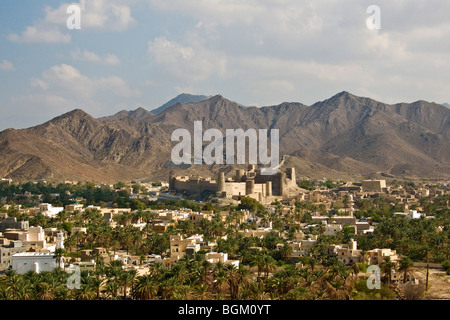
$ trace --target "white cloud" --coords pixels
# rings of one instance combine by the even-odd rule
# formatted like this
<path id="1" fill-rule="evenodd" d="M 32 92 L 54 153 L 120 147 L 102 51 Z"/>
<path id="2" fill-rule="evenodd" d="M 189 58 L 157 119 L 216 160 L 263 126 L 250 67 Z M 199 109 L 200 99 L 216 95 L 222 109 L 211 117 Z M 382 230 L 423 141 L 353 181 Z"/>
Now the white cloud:
<path id="1" fill-rule="evenodd" d="M 57 25 L 66 25 L 66 20 L 68 16 L 66 10 L 69 5 L 78 5 L 81 10 L 81 29 L 112 31 L 121 31 L 126 29 L 136 22 L 132 16 L 130 6 L 122 3 L 127 3 L 127 1 L 115 0 L 93 0 L 85 1 L 81 0 L 80 2 L 65 3 L 54 9 L 50 7 L 46 7 L 45 12 L 46 12 L 45 21 L 50 24 Z M 129 4 L 134 1 L 128 1 Z"/>
<path id="2" fill-rule="evenodd" d="M 57 27 L 45 26 L 43 23 L 38 26 L 29 26 L 20 35 L 14 34 L 8 35 L 8 39 L 14 42 L 23 43 L 69 43 L 71 40 L 71 36 L 60 31 Z"/>
<path id="3" fill-rule="evenodd" d="M 14 70 L 15 68 L 12 62 L 9 61 L 5 59 L 0 64 L 0 70 L 9 71 Z"/>
<path id="4" fill-rule="evenodd" d="M 119 77 L 115 76 L 96 78 L 92 78 L 85 75 L 75 68 L 66 64 L 54 66 L 43 72 L 41 78 L 35 78 L 31 79 L 30 84 L 35 87 L 63 96 L 72 97 L 79 97 L 85 100 L 95 98 L 96 96 L 105 94 L 124 98 L 137 97 L 141 94 L 138 90 L 133 90 L 127 85 L 126 81 Z"/>
<path id="5" fill-rule="evenodd" d="M 117 56 L 112 54 L 108 54 L 102 57 L 95 53 L 87 50 L 82 51 L 78 49 L 71 53 L 72 58 L 76 60 L 86 61 L 91 62 L 110 65 L 118 65 L 120 64 L 120 60 Z"/>
<path id="6" fill-rule="evenodd" d="M 67 8 L 71 5 L 78 5 L 81 10 L 81 30 L 122 31 L 128 28 L 136 22 L 131 13 L 131 8 L 127 5 L 123 5 L 121 0 L 113 0 L 109 1 L 103 0 L 80 0 L 80 2 L 70 2 L 61 4 L 58 8 L 54 8 L 47 6 L 45 8 L 45 17 L 39 20 L 32 25 L 27 27 L 21 34 L 12 33 L 8 35 L 8 39 L 14 42 L 29 43 L 67 43 L 71 42 L 71 36 L 66 26 L 66 22 L 70 15 L 67 14 Z"/>
<path id="7" fill-rule="evenodd" d="M 149 0 L 153 9 L 167 15 L 167 19 L 189 17 L 192 21 L 191 26 L 155 39 L 149 43 L 149 51 L 153 65 L 157 65 L 161 74 L 169 78 L 174 89 L 189 87 L 224 93 L 231 92 L 240 102 L 255 101 L 262 103 L 290 100 L 311 103 L 345 89 L 357 94 L 375 97 L 390 103 L 420 99 L 448 101 L 448 94 L 443 87 L 450 79 L 450 26 L 447 15 L 450 9 L 450 2 L 418 0 L 410 1 L 403 0 L 395 1 L 380 0 L 376 3 L 381 9 L 382 28 L 379 32 L 366 28 L 367 8 L 371 4 L 355 0 L 344 1 L 252 0 L 199 0 L 195 1 L 175 0 Z"/>
<path id="8" fill-rule="evenodd" d="M 163 68 L 172 76 L 178 79 L 186 80 L 199 81 L 203 80 L 214 74 L 215 75 L 223 76 L 225 74 L 227 61 L 220 53 L 208 50 L 199 44 L 194 44 L 195 48 L 192 46 L 184 46 L 176 42 L 167 40 L 165 37 L 158 37 L 148 43 L 148 51 L 152 61 L 156 65 Z"/>

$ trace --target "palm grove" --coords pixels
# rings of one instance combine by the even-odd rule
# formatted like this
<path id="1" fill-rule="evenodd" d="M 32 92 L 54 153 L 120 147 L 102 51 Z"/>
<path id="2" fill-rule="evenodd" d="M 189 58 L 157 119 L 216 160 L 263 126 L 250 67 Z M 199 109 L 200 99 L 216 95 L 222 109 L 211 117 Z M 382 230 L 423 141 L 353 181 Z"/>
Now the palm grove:
<path id="1" fill-rule="evenodd" d="M 434 215 L 435 219 L 410 220 L 392 215 L 398 208 L 381 198 L 359 201 L 355 215 L 359 217 L 370 217 L 378 221 L 373 235 L 355 236 L 351 228 L 346 227 L 332 236 L 324 236 L 322 226 L 310 227 L 302 232 L 319 235 L 318 240 L 308 256 L 299 258 L 301 263 L 289 259 L 292 249 L 288 242 L 300 228 L 299 223 L 311 223 L 311 213 L 321 210 L 312 202 L 297 202 L 288 213 L 281 214 L 283 206 L 279 201 L 272 204 L 277 208 L 271 213 L 261 203 L 245 197 L 239 206 L 219 207 L 211 203 L 200 204 L 194 201 L 180 200 L 150 202 L 130 199 L 127 193 L 119 190 L 106 188 L 100 189 L 89 183 L 71 186 L 62 184 L 55 186 L 41 183 L 34 184 L 2 185 L 1 196 L 12 200 L 13 194 L 23 194 L 27 191 L 47 197 L 51 192 L 86 198 L 85 204 L 102 205 L 110 201 L 117 207 L 130 207 L 135 211 L 114 216 L 117 227 L 111 227 L 98 210 L 77 211 L 70 213 L 63 211 L 52 219 L 39 214 L 31 218 L 20 214 L 16 209 L 8 209 L 8 215 L 27 220 L 33 225 L 63 229 L 68 233 L 64 250 L 58 250 L 54 253 L 59 261 L 63 256 L 68 260 L 79 258 L 81 250 L 105 247 L 112 255 L 118 250 L 124 250 L 145 260 L 148 254 L 164 255 L 169 248 L 169 237 L 178 233 L 186 235 L 202 234 L 206 240 L 216 240 L 217 246 L 214 251 L 228 253 L 230 259 L 240 260 L 239 268 L 220 263 L 212 264 L 205 259 L 205 251 L 201 250 L 192 256 L 186 255 L 170 269 L 157 262 L 150 265 L 147 273 L 139 276 L 135 270 L 124 269 L 121 261 L 104 262 L 99 254 L 94 257 L 96 264 L 95 272 L 81 272 L 81 288 L 69 289 L 66 283 L 70 274 L 61 269 L 37 274 L 32 272 L 21 275 L 9 270 L 0 279 L 0 300 L 59 300 L 134 299 L 138 300 L 159 299 L 258 299 L 284 299 L 288 300 L 333 299 L 394 299 L 401 298 L 391 285 L 390 273 L 396 267 L 405 281 L 413 262 L 421 261 L 442 263 L 450 273 L 449 211 L 448 207 L 449 195 L 433 198 L 422 198 L 421 203 L 425 211 Z M 363 262 L 349 266 L 343 265 L 328 249 L 331 244 L 346 243 L 352 238 L 357 240 L 363 256 L 367 250 L 381 247 L 394 249 L 403 256 L 397 266 L 388 259 L 381 265 L 383 285 L 381 290 L 368 290 L 365 281 L 357 276 L 368 267 Z M 185 208 L 212 210 L 217 213 L 211 221 L 204 219 L 197 228 L 191 221 L 180 221 L 163 233 L 153 233 L 152 222 L 157 216 L 154 210 Z M 263 221 L 272 223 L 273 231 L 263 238 L 245 237 L 237 231 L 255 228 L 254 222 L 247 222 L 237 225 L 241 214 L 240 208 L 252 211 Z M 15 201 L 31 206 L 38 200 L 14 197 Z M 70 203 L 70 197 L 62 197 L 57 200 L 47 199 L 61 205 Z M 72 232 L 72 227 L 87 227 L 87 233 Z M 139 221 L 147 222 L 146 226 L 141 230 L 132 225 Z M 224 222 L 220 217 L 221 211 L 228 214 Z"/>

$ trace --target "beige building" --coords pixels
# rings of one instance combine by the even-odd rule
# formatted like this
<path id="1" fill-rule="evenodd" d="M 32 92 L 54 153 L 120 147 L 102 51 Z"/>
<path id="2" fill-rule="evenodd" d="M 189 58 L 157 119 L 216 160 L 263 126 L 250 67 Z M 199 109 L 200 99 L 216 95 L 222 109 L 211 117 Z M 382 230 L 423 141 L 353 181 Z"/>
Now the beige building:
<path id="1" fill-rule="evenodd" d="M 194 252 L 196 252 L 201 249 L 200 248 L 201 243 L 203 243 L 203 237 L 198 235 L 193 236 L 188 238 L 184 238 L 183 236 L 178 234 L 179 235 L 172 235 L 170 238 L 170 254 L 175 256 L 176 255 L 184 255 L 187 251 L 191 251 L 188 249 L 194 250 Z"/>
<path id="2" fill-rule="evenodd" d="M 331 250 L 335 253 L 339 261 L 346 265 L 355 263 L 360 262 L 361 258 L 361 250 L 357 249 L 357 242 L 353 239 L 352 238 L 348 244 L 343 244 L 332 246 L 331 245 Z"/>
<path id="3" fill-rule="evenodd" d="M 271 228 L 257 228 L 259 229 L 249 230 L 250 229 L 241 230 L 237 231 L 245 237 L 253 237 L 262 238 L 274 230 Z"/>
<path id="4" fill-rule="evenodd" d="M 277 197 L 282 197 L 293 191 L 296 193 L 300 190 L 297 186 L 296 181 L 295 168 L 288 168 L 283 172 L 279 172 L 275 175 L 268 176 L 262 175 L 260 170 L 254 165 L 249 165 L 247 170 L 236 170 L 233 178 L 225 179 L 224 173 L 219 173 L 217 179 L 182 176 L 177 177 L 169 176 L 169 189 L 175 192 L 197 194 L 206 191 L 213 193 L 222 198 L 233 199 L 239 200 L 242 197 L 251 197 L 261 202 L 269 202 Z"/>
<path id="5" fill-rule="evenodd" d="M 396 250 L 386 249 L 373 249 L 366 252 L 365 259 L 366 263 L 371 264 L 369 265 L 374 264 L 381 265 L 386 257 L 390 257 L 391 261 L 395 263 L 397 263 L 399 259 L 399 257 L 396 252 Z"/>
<path id="6" fill-rule="evenodd" d="M 325 230 L 323 234 L 324 235 L 333 235 L 337 232 L 342 231 L 342 229 L 343 229 L 341 224 L 328 224 L 325 226 Z"/>
<path id="7" fill-rule="evenodd" d="M 386 190 L 386 181 L 384 180 L 363 180 L 362 183 L 362 191 L 365 192 L 378 192 L 378 193 L 387 191 Z"/>
<path id="8" fill-rule="evenodd" d="M 317 236 L 309 236 L 308 238 L 300 241 L 301 246 L 300 247 L 300 251 L 301 255 L 307 255 L 317 242 Z"/>
<path id="9" fill-rule="evenodd" d="M 191 212 L 188 217 L 191 222 L 197 227 L 200 227 L 201 223 L 201 221 L 205 219 L 209 221 L 211 221 L 213 217 L 214 213 L 213 211 L 204 211 L 200 212 Z"/>
<path id="10" fill-rule="evenodd" d="M 12 229 L 4 231 L 4 237 L 10 240 L 17 241 L 21 241 L 25 247 L 33 245 L 43 248 L 47 247 L 46 246 L 46 242 L 44 230 L 39 226 L 37 227 L 31 227 L 27 230 L 12 230 Z"/>
<path id="11" fill-rule="evenodd" d="M 154 224 L 153 225 L 153 231 L 156 233 L 163 233 L 167 231 L 170 226 L 174 226 L 174 223 L 156 223 Z"/>
<path id="12" fill-rule="evenodd" d="M 65 211 L 69 213 L 77 211 L 82 211 L 83 209 L 83 205 L 81 204 L 70 204 L 65 206 Z"/>

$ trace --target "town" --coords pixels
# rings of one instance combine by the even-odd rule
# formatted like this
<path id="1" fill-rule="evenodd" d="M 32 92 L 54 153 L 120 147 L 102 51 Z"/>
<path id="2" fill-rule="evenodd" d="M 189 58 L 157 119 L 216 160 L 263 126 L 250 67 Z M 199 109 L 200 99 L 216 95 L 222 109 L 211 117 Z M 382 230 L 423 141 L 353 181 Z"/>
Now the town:
<path id="1" fill-rule="evenodd" d="M 271 176 L 264 175 L 253 165 L 227 176 L 222 172 L 216 177 L 179 177 L 171 174 L 168 181 L 101 184 L 66 181 L 62 183 L 40 182 L 18 182 L 4 178 L 0 183 L 0 299 L 15 300 L 96 300 L 100 299 L 249 300 L 364 300 L 373 299 L 380 300 L 449 299 L 450 247 L 449 237 L 450 187 L 448 182 L 408 181 L 392 180 L 332 181 L 328 179 L 317 181 L 297 177 L 294 168 L 286 168 Z M 367 284 L 373 265 L 379 270 L 381 281 L 379 289 L 371 289 Z M 68 286 L 68 279 L 78 271 L 80 278 L 75 288 Z"/>

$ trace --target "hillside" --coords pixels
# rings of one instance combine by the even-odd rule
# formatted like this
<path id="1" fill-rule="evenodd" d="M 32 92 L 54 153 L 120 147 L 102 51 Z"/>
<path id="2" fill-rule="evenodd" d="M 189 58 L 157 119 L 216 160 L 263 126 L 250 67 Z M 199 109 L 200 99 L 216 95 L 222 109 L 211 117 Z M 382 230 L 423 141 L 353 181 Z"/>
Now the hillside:
<path id="1" fill-rule="evenodd" d="M 450 110 L 441 105 L 421 101 L 391 105 L 342 92 L 328 99 L 309 106 L 298 103 L 284 103 L 274 106 L 258 107 L 244 107 L 221 96 L 217 96 L 195 103 L 176 103 L 158 114 L 151 113 L 143 109 L 122 112 L 113 116 L 96 119 L 81 110 L 74 110 L 38 126 L 21 130 L 7 130 L 0 133 L 0 176 L 16 179 L 79 180 L 110 181 L 150 178 L 155 179 L 166 179 L 171 170 L 184 175 L 193 174 L 209 175 L 218 171 L 232 172 L 233 166 L 212 165 L 175 167 L 170 160 L 171 149 L 175 144 L 170 141 L 171 134 L 175 129 L 186 128 L 192 133 L 194 121 L 203 121 L 203 129 L 216 128 L 223 132 L 227 129 L 280 129 L 280 153 L 287 156 L 286 165 L 295 166 L 299 177 L 345 179 L 386 176 L 402 178 L 450 179 Z"/>

